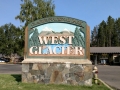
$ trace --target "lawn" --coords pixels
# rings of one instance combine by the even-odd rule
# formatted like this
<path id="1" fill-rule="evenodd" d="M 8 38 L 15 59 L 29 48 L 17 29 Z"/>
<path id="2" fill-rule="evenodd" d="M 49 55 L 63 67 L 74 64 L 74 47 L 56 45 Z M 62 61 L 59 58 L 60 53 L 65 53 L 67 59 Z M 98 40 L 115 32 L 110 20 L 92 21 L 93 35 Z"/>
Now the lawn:
<path id="1" fill-rule="evenodd" d="M 50 84 L 46 85 L 42 84 L 26 83 L 22 83 L 21 80 L 21 75 L 16 75 L 4 74 L 0 74 L 0 90 L 109 90 L 107 87 L 102 84 L 97 85 L 93 84 L 93 86 L 89 87 L 91 86 L 80 86 L 66 85 L 56 85 Z"/>

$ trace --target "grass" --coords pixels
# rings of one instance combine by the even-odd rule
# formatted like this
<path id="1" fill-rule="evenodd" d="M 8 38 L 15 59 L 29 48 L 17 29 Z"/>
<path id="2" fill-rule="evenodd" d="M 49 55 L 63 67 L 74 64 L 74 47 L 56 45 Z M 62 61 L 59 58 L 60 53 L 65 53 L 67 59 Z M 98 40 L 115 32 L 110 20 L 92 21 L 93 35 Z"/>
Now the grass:
<path id="1" fill-rule="evenodd" d="M 80 86 L 66 85 L 61 85 L 47 84 L 48 85 L 42 84 L 27 83 L 22 83 L 21 80 L 21 75 L 16 75 L 4 74 L 0 74 L 0 90 L 109 90 L 107 87 L 102 84 L 97 85 L 93 84 L 93 86 Z"/>

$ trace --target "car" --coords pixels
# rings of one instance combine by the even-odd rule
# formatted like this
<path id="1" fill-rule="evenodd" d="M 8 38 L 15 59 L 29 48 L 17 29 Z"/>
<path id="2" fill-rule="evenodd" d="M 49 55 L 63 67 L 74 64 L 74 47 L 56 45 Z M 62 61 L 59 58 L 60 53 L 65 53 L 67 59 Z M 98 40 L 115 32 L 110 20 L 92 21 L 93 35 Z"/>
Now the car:
<path id="1" fill-rule="evenodd" d="M 8 58 L 1 57 L 0 60 L 2 62 L 10 62 L 10 59 Z"/>
<path id="2" fill-rule="evenodd" d="M 20 57 L 18 60 L 18 62 L 22 62 L 24 59 L 24 57 Z"/>
<path id="3" fill-rule="evenodd" d="M 6 62 L 10 62 L 10 58 L 5 58 L 6 60 Z"/>
<path id="4" fill-rule="evenodd" d="M 0 58 L 0 62 L 6 62 L 1 58 Z"/>
<path id="5" fill-rule="evenodd" d="M 6 62 L 4 60 L 0 58 L 0 62 Z"/>

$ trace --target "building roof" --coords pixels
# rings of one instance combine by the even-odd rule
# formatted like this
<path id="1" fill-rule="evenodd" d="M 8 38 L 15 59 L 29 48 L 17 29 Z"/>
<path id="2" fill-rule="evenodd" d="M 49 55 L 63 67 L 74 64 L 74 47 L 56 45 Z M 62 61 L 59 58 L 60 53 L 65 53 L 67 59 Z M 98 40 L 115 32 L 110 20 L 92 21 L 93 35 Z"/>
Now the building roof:
<path id="1" fill-rule="evenodd" d="M 90 47 L 90 53 L 120 53 L 120 47 Z"/>

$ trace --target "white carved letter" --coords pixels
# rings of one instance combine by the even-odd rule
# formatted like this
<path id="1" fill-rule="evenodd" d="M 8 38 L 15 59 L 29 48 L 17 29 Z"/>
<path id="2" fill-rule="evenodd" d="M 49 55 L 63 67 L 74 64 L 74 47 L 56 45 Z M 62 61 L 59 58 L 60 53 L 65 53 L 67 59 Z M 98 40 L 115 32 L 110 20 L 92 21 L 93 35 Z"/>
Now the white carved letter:
<path id="1" fill-rule="evenodd" d="M 80 55 L 83 55 L 84 53 L 83 49 L 81 48 L 83 47 L 75 47 L 75 54 L 78 55 L 78 51 Z"/>
<path id="2" fill-rule="evenodd" d="M 41 54 L 41 47 L 39 47 L 39 54 Z"/>
<path id="3" fill-rule="evenodd" d="M 58 44 L 58 36 L 52 36 L 52 43 L 51 44 Z M 55 42 L 56 42 L 57 43 L 55 43 Z"/>
<path id="4" fill-rule="evenodd" d="M 58 43 L 63 44 L 67 43 L 66 42 L 64 37 L 66 36 L 60 36 L 60 42 Z M 61 42 L 63 43 L 60 43 Z"/>
<path id="5" fill-rule="evenodd" d="M 48 42 L 49 37 L 45 37 L 45 35 L 42 40 L 42 37 L 40 36 L 38 36 L 40 43 L 41 44 L 43 44 L 43 40 L 45 44 L 49 43 Z"/>
<path id="6" fill-rule="evenodd" d="M 36 54 L 39 52 L 37 51 L 36 51 L 33 53 L 33 48 L 37 48 L 36 49 L 38 48 L 35 46 L 31 47 L 29 50 L 30 54 Z"/>
<path id="7" fill-rule="evenodd" d="M 72 38 L 75 36 L 68 36 L 69 40 L 69 44 L 72 44 Z"/>

